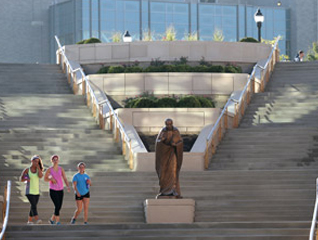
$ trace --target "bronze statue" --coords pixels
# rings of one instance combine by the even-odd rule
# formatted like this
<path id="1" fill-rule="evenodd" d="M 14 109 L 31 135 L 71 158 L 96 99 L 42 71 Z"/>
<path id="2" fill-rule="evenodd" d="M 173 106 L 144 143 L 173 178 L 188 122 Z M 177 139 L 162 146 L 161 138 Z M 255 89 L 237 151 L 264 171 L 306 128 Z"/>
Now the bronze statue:
<path id="1" fill-rule="evenodd" d="M 159 193 L 156 198 L 182 198 L 180 189 L 179 180 L 179 173 L 181 168 L 183 157 L 183 142 L 179 130 L 173 126 L 173 119 L 166 119 L 165 122 L 166 127 L 165 127 L 160 131 L 156 140 L 156 144 L 155 148 L 156 154 L 156 171 L 158 175 L 160 188 Z"/>

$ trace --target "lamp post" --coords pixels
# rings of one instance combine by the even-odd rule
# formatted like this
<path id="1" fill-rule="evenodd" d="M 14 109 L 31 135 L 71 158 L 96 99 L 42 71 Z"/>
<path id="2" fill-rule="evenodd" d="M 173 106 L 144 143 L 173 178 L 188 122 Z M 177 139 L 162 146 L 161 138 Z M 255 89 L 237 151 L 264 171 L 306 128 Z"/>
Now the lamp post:
<path id="1" fill-rule="evenodd" d="M 131 35 L 130 35 L 128 30 L 126 30 L 123 36 L 123 42 L 129 42 L 127 43 L 132 42 L 132 38 Z"/>
<path id="2" fill-rule="evenodd" d="M 264 17 L 259 8 L 258 9 L 257 11 L 256 11 L 254 15 L 254 19 L 257 24 L 258 30 L 258 41 L 261 42 L 261 28 L 262 24 L 264 21 Z"/>

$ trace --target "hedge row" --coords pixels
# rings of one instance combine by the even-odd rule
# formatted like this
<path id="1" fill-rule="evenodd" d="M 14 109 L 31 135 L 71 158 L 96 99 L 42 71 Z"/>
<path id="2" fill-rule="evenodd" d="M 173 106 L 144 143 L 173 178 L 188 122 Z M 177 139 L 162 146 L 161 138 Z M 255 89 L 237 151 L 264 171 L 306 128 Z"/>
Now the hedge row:
<path id="1" fill-rule="evenodd" d="M 184 96 L 179 99 L 179 100 L 173 97 L 165 97 L 161 98 L 149 97 L 141 97 L 133 98 L 129 99 L 126 101 L 125 108 L 176 108 L 174 107 L 183 108 L 214 108 L 214 102 L 209 98 L 201 96 L 197 96 L 189 95 L 188 96 Z"/>
<path id="2" fill-rule="evenodd" d="M 145 68 L 143 68 L 139 66 L 106 66 L 101 68 L 97 73 L 101 74 L 110 73 L 130 73 L 151 72 L 204 72 L 235 73 L 242 73 L 242 71 L 241 67 L 237 66 L 233 66 L 231 65 L 223 67 L 224 66 L 207 66 L 203 65 L 195 66 L 190 66 L 185 64 L 183 65 L 171 65 L 153 66 L 149 66 Z"/>

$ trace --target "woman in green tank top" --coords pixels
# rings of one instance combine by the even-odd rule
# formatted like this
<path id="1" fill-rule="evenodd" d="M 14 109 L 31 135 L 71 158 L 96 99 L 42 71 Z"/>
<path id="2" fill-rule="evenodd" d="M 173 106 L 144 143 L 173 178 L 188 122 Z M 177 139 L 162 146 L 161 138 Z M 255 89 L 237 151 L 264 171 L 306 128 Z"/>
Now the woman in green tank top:
<path id="1" fill-rule="evenodd" d="M 37 209 L 37 205 L 40 196 L 39 181 L 43 176 L 43 166 L 41 158 L 36 155 L 31 158 L 31 164 L 29 168 L 24 169 L 21 175 L 20 180 L 22 182 L 26 182 L 26 196 L 31 204 L 30 211 L 27 224 L 34 224 L 33 219 L 34 219 L 36 224 L 40 224 L 42 222 L 40 218 L 39 220 Z"/>

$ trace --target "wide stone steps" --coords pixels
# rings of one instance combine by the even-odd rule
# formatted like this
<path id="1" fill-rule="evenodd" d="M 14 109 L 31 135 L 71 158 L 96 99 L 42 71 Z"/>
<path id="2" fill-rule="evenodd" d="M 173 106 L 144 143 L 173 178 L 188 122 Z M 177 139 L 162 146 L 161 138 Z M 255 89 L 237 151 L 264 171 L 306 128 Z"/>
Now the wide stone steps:
<path id="1" fill-rule="evenodd" d="M 200 173 L 181 172 L 180 178 L 182 195 L 186 198 L 193 198 L 197 203 L 195 220 L 199 222 L 258 221 L 310 221 L 315 195 L 315 185 L 316 171 L 300 171 L 295 171 L 211 171 Z M 91 188 L 91 208 L 89 214 L 89 223 L 94 224 L 104 224 L 120 222 L 124 223 L 133 222 L 144 222 L 143 201 L 148 198 L 153 198 L 158 192 L 158 180 L 155 173 L 122 173 L 88 172 L 92 177 L 93 186 Z M 24 196 L 24 183 L 14 183 L 12 197 L 12 207 L 14 213 L 10 218 L 10 223 L 21 225 L 26 221 L 29 205 Z M 41 182 L 42 195 L 39 204 L 40 217 L 45 221 L 53 211 L 53 205 L 48 195 L 47 183 Z M 61 213 L 62 224 L 67 224 L 75 208 L 74 194 L 65 192 L 64 204 Z M 5 179 L 14 176 L 13 180 L 17 178 L 21 171 L 4 171 Z M 68 180 L 74 172 L 67 172 Z M 80 223 L 83 218 L 78 218 Z M 5 181 L 1 181 L 2 186 Z"/>
<path id="2" fill-rule="evenodd" d="M 244 223 L 221 223 L 217 222 L 215 223 L 176 224 L 114 224 L 81 226 L 83 225 L 53 226 L 36 225 L 34 226 L 13 226 L 8 228 L 7 239 L 50 239 L 61 239 L 61 238 L 69 240 L 74 239 L 81 239 L 80 237 L 96 239 L 113 239 L 117 240 L 124 239 L 155 239 L 171 238 L 179 240 L 184 239 L 202 239 L 223 240 L 232 239 L 263 240 L 267 239 L 280 240 L 285 239 L 300 240 L 308 238 L 306 231 L 308 231 L 307 222 L 300 222 L 296 224 L 291 222 L 273 223 L 248 222 Z M 36 233 L 40 233 L 38 236 Z"/>

